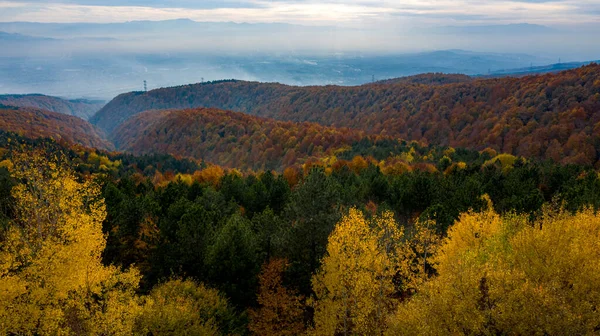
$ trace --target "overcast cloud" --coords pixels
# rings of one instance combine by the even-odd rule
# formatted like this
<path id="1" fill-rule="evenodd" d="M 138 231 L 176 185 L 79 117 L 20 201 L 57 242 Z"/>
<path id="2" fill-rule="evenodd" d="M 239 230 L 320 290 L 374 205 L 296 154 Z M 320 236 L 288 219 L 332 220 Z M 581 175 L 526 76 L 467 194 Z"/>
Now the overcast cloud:
<path id="1" fill-rule="evenodd" d="M 33 0 L 0 0 L 0 21 L 71 22 L 119 22 L 135 20 L 160 20 L 180 18 L 189 18 L 197 21 L 276 22 L 310 25 L 333 25 L 358 27 L 392 25 L 396 27 L 405 27 L 435 25 L 478 25 L 520 23 L 524 22 L 554 26 L 575 26 L 600 24 L 600 0 L 487 0 L 483 1 L 465 0 L 354 0 L 347 1 L 335 0 L 279 0 L 275 1 L 255 0 L 194 1 L 190 0 Z"/>

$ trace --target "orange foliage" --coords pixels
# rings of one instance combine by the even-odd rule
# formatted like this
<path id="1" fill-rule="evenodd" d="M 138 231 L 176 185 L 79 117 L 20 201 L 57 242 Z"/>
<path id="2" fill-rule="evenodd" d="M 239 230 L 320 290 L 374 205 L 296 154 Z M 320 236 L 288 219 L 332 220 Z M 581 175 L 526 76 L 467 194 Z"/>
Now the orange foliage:
<path id="1" fill-rule="evenodd" d="M 113 149 L 113 147 L 108 141 L 104 140 L 100 132 L 92 125 L 86 121 L 76 117 L 37 109 L 27 108 L 4 109 L 0 108 L 0 129 L 5 131 L 12 132 L 31 138 L 51 138 L 57 141 L 63 140 L 73 144 L 79 144 L 89 147 L 93 147 L 103 149 Z"/>
<path id="2" fill-rule="evenodd" d="M 292 188 L 298 184 L 299 180 L 299 175 L 298 170 L 292 167 L 289 167 L 284 170 L 283 175 L 289 186 Z"/>
<path id="3" fill-rule="evenodd" d="M 421 171 L 423 172 L 434 173 L 439 171 L 437 169 L 433 164 L 420 162 L 415 164 L 412 167 L 412 169 L 416 171 Z"/>
<path id="4" fill-rule="evenodd" d="M 350 163 L 350 166 L 353 171 L 358 174 L 360 172 L 368 167 L 368 162 L 361 156 L 355 156 Z"/>
<path id="5" fill-rule="evenodd" d="M 219 166 L 214 165 L 208 167 L 203 170 L 194 172 L 193 177 L 194 181 L 202 183 L 208 183 L 215 187 L 216 187 L 220 184 L 221 178 L 226 174 L 223 168 Z"/>
<path id="6" fill-rule="evenodd" d="M 600 133 L 593 130 L 600 120 L 600 69 L 600 65 L 593 64 L 576 69 L 550 74 L 512 78 L 473 79 L 446 77 L 434 74 L 411 79 L 351 87 L 331 86 L 296 87 L 270 83 L 256 83 L 235 81 L 161 89 L 144 94 L 133 93 L 120 96 L 100 111 L 95 120 L 109 132 L 119 119 L 153 108 L 185 108 L 199 106 L 212 106 L 280 120 L 300 122 L 310 121 L 329 126 L 357 129 L 372 135 L 385 135 L 402 139 L 425 141 L 429 144 L 482 150 L 489 148 L 499 153 L 508 153 L 518 156 L 559 159 L 561 163 L 597 163 L 600 157 L 593 144 L 600 142 Z M 327 139 L 322 128 L 318 135 L 307 141 L 304 134 L 288 134 L 295 146 L 294 152 L 286 151 L 289 156 L 305 156 L 321 146 L 335 146 L 335 140 Z M 277 141 L 265 132 L 266 138 L 286 149 L 287 139 Z M 257 151 L 252 156 L 256 160 L 262 159 Z M 276 154 L 278 148 L 274 148 L 267 156 Z M 287 163 L 295 162 L 288 158 Z"/>
<path id="7" fill-rule="evenodd" d="M 299 335 L 304 331 L 303 317 L 304 311 L 303 306 L 301 302 L 302 298 L 293 291 L 285 288 L 282 284 L 282 275 L 288 265 L 285 259 L 274 259 L 263 266 L 259 279 L 260 287 L 258 297 L 259 309 L 250 311 L 250 316 L 251 320 L 248 327 L 253 334 L 258 335 L 272 336 Z"/>
<path id="8" fill-rule="evenodd" d="M 257 170 L 280 170 L 284 167 L 299 164 L 313 158 L 319 158 L 340 147 L 354 143 L 365 136 L 364 132 L 346 129 L 326 127 L 311 123 L 303 123 L 283 122 L 270 119 L 256 117 L 234 112 L 202 108 L 193 110 L 150 111 L 135 116 L 120 126 L 113 135 L 115 142 L 121 149 L 137 153 L 157 152 L 197 158 L 223 166 Z"/>

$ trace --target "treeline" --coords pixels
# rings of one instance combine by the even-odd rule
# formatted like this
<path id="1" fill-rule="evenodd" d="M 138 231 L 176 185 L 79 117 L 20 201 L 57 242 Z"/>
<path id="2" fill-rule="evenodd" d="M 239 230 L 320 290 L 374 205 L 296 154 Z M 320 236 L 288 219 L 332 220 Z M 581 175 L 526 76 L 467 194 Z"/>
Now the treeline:
<path id="1" fill-rule="evenodd" d="M 467 75 L 459 74 L 430 73 L 424 73 L 424 74 L 402 77 L 382 80 L 375 82 L 378 84 L 411 84 L 434 85 L 440 85 L 449 84 L 470 82 L 474 80 L 474 78 Z"/>
<path id="2" fill-rule="evenodd" d="M 114 147 L 109 141 L 105 140 L 103 132 L 98 129 L 86 121 L 77 117 L 33 108 L 4 107 L 0 105 L 0 130 L 7 132 L 11 132 L 31 138 L 51 138 L 57 141 L 63 141 L 101 149 L 114 149 Z"/>
<path id="3" fill-rule="evenodd" d="M 352 128 L 375 134 L 439 145 L 468 148 L 479 150 L 489 147 L 497 151 L 533 158 L 551 159 L 564 164 L 597 164 L 599 157 L 598 124 L 600 120 L 600 66 L 594 64 L 554 74 L 516 78 L 480 79 L 467 82 L 438 85 L 406 84 L 380 84 L 351 87 L 326 86 L 322 87 L 293 87 L 285 85 L 236 81 L 212 84 L 198 84 L 156 90 L 146 93 L 124 94 L 117 97 L 103 108 L 93 119 L 94 124 L 110 133 L 123 121 L 140 112 L 152 109 L 180 109 L 198 107 L 212 107 L 237 111 L 280 120 L 300 122 L 315 122 L 327 126 Z"/>
<path id="4" fill-rule="evenodd" d="M 166 176 L 167 181 L 174 180 L 178 174 L 192 174 L 207 167 L 207 164 L 199 160 L 193 160 L 186 158 L 179 158 L 166 154 L 157 154 L 135 155 L 119 152 L 111 152 L 79 145 L 64 141 L 57 141 L 46 138 L 27 138 L 11 132 L 0 131 L 0 160 L 5 166 L 9 166 L 13 153 L 34 148 L 43 149 L 49 153 L 59 153 L 66 158 L 68 165 L 80 175 L 87 176 L 100 173 L 110 179 L 118 179 L 124 177 L 139 176 L 139 178 L 151 178 L 160 175 L 163 182 Z"/>
<path id="5" fill-rule="evenodd" d="M 21 154 L 12 154 L 0 164 L 1 253 L 0 286 L 3 290 L 3 328 L 8 333 L 44 332 L 43 327 L 90 333 L 153 334 L 190 328 L 218 333 L 295 334 L 307 331 L 321 334 L 354 333 L 462 334 L 483 333 L 553 333 L 558 330 L 590 331 L 597 327 L 594 310 L 597 276 L 598 220 L 590 210 L 573 217 L 567 214 L 600 205 L 600 180 L 597 172 L 590 168 L 533 162 L 502 154 L 490 158 L 487 152 L 471 162 L 454 161 L 466 154 L 448 149 L 443 153 L 445 169 L 420 169 L 416 163 L 407 170 L 385 170 L 380 161 L 356 157 L 351 160 L 315 161 L 300 168 L 287 168 L 281 176 L 268 172 L 246 175 L 211 166 L 166 182 L 139 173 L 114 179 L 108 174 L 74 174 L 52 159 L 62 155 L 46 147 Z M 573 318 L 538 321 L 529 319 L 537 314 L 552 315 L 556 310 Z M 98 277 L 86 279 L 79 253 L 95 268 Z M 530 302 L 531 314 L 522 314 L 521 299 Z M 40 180 L 44 183 L 36 188 L 22 187 Z M 354 151 L 374 148 L 365 142 Z M 83 200 L 103 200 L 94 207 L 76 196 Z M 409 152 L 416 153 L 425 149 L 411 146 Z M 553 213 L 548 207 L 567 211 Z M 43 190 L 29 196 L 29 190 Z M 64 282 L 67 273 L 73 281 Z"/>

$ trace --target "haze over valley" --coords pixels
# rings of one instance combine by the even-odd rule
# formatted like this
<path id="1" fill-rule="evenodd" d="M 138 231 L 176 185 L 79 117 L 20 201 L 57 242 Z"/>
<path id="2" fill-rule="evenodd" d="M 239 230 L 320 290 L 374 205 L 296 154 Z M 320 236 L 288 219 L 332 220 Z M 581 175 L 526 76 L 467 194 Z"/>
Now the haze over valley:
<path id="1" fill-rule="evenodd" d="M 212 80 L 233 79 L 267 82 L 278 82 L 291 85 L 359 85 L 372 81 L 431 72 L 456 73 L 471 75 L 486 75 L 558 63 L 587 62 L 598 59 L 600 47 L 591 41 L 599 32 L 596 26 L 583 25 L 576 27 L 569 25 L 549 26 L 527 23 L 442 25 L 443 21 L 428 27 L 411 24 L 404 26 L 363 23 L 352 25 L 311 25 L 292 23 L 197 22 L 189 19 L 95 23 L 68 23 L 0 22 L 0 94 L 39 93 L 70 98 L 110 99 L 120 93 L 143 89 L 144 79 L 150 89 Z"/>

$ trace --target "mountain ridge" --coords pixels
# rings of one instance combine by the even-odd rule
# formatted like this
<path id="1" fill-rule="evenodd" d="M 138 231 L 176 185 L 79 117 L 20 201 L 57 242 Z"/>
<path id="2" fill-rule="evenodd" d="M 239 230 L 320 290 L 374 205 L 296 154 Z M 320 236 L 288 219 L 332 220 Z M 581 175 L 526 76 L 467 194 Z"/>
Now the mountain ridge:
<path id="1" fill-rule="evenodd" d="M 63 140 L 75 144 L 79 144 L 87 147 L 108 150 L 114 149 L 113 144 L 106 140 L 103 132 L 88 122 L 77 117 L 50 111 L 32 108 L 26 108 L 10 106 L 7 109 L 0 105 L 0 130 L 16 133 L 31 138 L 51 138 L 57 141 Z"/>
<path id="2" fill-rule="evenodd" d="M 362 131 L 323 126 L 313 123 L 298 123 L 281 121 L 253 116 L 242 113 L 211 108 L 197 108 L 177 110 L 153 110 L 140 113 L 119 126 L 110 137 L 118 149 L 135 154 L 159 153 L 199 159 L 230 168 L 278 170 L 304 162 L 309 159 L 322 157 L 337 149 L 347 146 L 367 137 Z"/>
<path id="3" fill-rule="evenodd" d="M 97 112 L 104 106 L 105 102 L 100 100 L 76 99 L 68 99 L 40 94 L 7 94 L 3 95 L 0 95 L 0 104 L 7 106 L 28 107 L 40 109 L 78 117 L 82 119 L 87 120 Z"/>
<path id="4" fill-rule="evenodd" d="M 153 109 L 180 109 L 202 107 L 225 109 L 283 121 L 304 122 L 315 122 L 325 126 L 353 128 L 372 134 L 380 134 L 404 139 L 421 141 L 435 145 L 462 147 L 479 150 L 490 147 L 498 151 L 527 157 L 548 158 L 564 163 L 596 164 L 600 156 L 595 144 L 600 142 L 600 114 L 596 113 L 600 108 L 600 66 L 593 64 L 578 69 L 552 74 L 511 78 L 476 79 L 470 82 L 439 85 L 405 84 L 376 84 L 350 87 L 330 86 L 299 87 L 238 81 L 189 85 L 120 95 L 111 101 L 90 120 L 110 135 L 117 125 L 137 113 Z"/>

